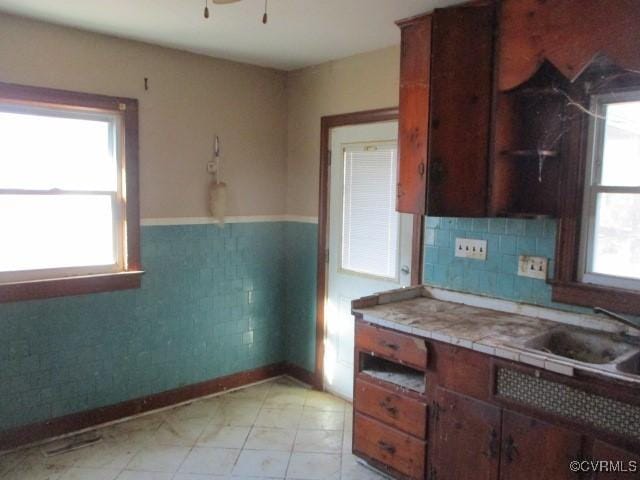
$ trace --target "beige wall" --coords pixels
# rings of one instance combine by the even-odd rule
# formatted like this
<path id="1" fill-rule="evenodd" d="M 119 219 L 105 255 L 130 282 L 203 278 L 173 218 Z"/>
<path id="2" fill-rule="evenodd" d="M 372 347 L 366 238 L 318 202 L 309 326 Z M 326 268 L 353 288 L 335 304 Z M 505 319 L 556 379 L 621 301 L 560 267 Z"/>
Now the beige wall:
<path id="1" fill-rule="evenodd" d="M 318 187 L 319 165 L 320 120 L 322 116 L 364 110 L 396 106 L 398 102 L 399 80 L 399 47 L 392 47 L 355 56 L 292 72 L 288 76 L 288 137 L 287 160 L 287 213 L 295 215 L 316 216 L 318 208 Z"/>
<path id="2" fill-rule="evenodd" d="M 206 57 L 0 14 L 0 81 L 10 82 L 136 98 L 140 101 L 141 211 L 143 218 L 207 216 L 206 187 L 209 181 L 206 164 L 210 157 L 213 134 L 221 135 L 224 179 L 229 185 L 228 215 L 256 215 L 283 214 L 285 209 L 286 163 L 286 77 L 282 72 Z M 143 77 L 149 77 L 150 91 L 143 89 Z"/>

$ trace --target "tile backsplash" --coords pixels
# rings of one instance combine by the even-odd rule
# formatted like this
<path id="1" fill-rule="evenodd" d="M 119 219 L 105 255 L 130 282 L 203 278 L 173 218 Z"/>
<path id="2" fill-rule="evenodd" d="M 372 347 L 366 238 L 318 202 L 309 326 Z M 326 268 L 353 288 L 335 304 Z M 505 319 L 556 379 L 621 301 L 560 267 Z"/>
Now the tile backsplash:
<path id="1" fill-rule="evenodd" d="M 556 304 L 551 301 L 551 286 L 543 280 L 517 276 L 519 255 L 530 255 L 548 258 L 548 276 L 552 277 L 554 271 L 555 246 L 557 227 L 557 221 L 551 219 L 533 220 L 498 218 L 463 218 L 427 217 L 425 222 L 424 251 L 424 282 L 428 284 L 465 292 L 512 300 L 532 304 L 575 310 L 572 306 Z M 487 241 L 487 261 L 459 258 L 455 257 L 455 238 L 481 239 Z"/>

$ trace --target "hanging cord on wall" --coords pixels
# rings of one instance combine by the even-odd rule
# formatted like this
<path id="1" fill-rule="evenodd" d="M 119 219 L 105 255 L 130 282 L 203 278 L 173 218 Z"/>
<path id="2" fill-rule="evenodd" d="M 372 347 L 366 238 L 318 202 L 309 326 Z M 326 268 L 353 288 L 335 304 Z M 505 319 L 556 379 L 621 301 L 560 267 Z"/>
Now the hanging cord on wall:
<path id="1" fill-rule="evenodd" d="M 265 0 L 264 15 L 263 13 L 262 22 L 263 24 L 267 24 L 268 20 L 268 0 Z"/>
<path id="2" fill-rule="evenodd" d="M 208 19 L 210 16 L 210 14 L 208 6 L 208 0 L 205 0 L 204 17 L 206 19 Z"/>

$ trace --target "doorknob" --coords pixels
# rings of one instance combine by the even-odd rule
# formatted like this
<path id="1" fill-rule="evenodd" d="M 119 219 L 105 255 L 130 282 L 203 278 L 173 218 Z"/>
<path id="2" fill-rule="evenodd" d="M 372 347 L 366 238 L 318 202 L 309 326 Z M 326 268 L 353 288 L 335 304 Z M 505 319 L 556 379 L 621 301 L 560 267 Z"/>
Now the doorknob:
<path id="1" fill-rule="evenodd" d="M 410 273 L 410 269 L 407 265 L 403 265 L 405 266 L 402 266 L 401 271 L 403 274 L 408 275 Z"/>

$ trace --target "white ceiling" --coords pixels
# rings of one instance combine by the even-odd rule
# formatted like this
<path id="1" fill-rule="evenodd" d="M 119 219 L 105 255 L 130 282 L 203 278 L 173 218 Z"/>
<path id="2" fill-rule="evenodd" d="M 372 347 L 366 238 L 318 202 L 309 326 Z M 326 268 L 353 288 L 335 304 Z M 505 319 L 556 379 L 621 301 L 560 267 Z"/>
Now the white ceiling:
<path id="1" fill-rule="evenodd" d="M 461 0 L 269 0 L 269 21 L 266 26 L 261 23 L 264 0 L 244 0 L 238 3 L 226 5 L 210 5 L 211 17 L 208 21 L 203 18 L 204 0 L 0 0 L 0 11 L 16 14 L 46 21 L 180 49 L 212 56 L 286 70 L 290 70 L 400 43 L 400 35 L 393 21 L 451 4 L 461 3 Z"/>

